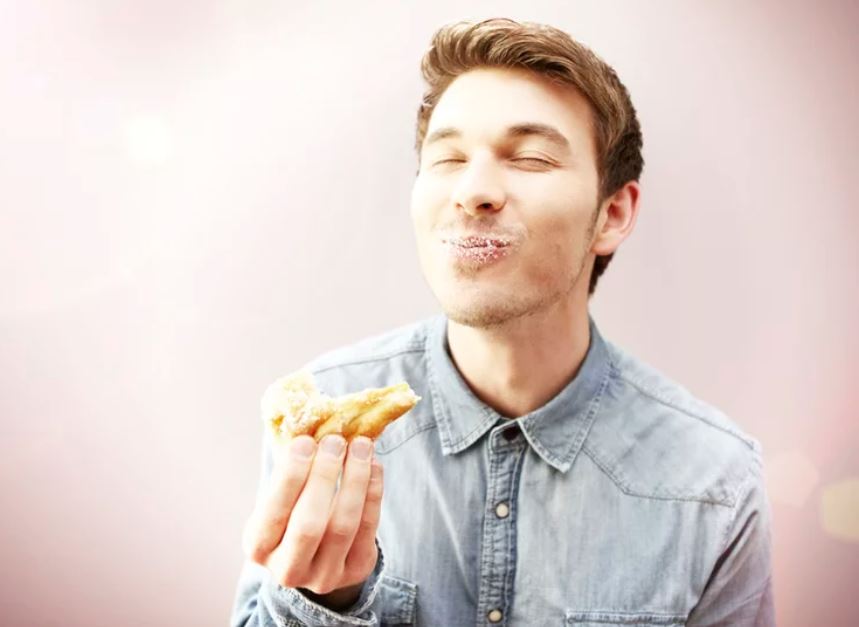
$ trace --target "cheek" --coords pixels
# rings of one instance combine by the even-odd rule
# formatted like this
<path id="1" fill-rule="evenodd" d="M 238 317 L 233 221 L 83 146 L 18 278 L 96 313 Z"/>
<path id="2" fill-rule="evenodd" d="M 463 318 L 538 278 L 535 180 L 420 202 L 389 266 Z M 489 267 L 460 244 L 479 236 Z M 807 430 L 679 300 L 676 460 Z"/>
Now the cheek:
<path id="1" fill-rule="evenodd" d="M 575 210 L 568 205 L 564 209 L 547 214 L 536 227 L 539 233 L 537 240 L 544 243 L 546 248 L 555 251 L 570 251 L 578 247 L 582 237 L 582 233 L 586 227 L 585 223 L 574 214 Z"/>
<path id="2" fill-rule="evenodd" d="M 578 213 L 573 216 L 574 209 L 568 206 L 565 210 L 548 215 L 538 224 L 531 224 L 531 235 L 532 253 L 529 257 L 529 272 L 536 281 L 545 282 L 576 269 L 584 252 L 584 243 L 588 222 L 584 216 Z"/>

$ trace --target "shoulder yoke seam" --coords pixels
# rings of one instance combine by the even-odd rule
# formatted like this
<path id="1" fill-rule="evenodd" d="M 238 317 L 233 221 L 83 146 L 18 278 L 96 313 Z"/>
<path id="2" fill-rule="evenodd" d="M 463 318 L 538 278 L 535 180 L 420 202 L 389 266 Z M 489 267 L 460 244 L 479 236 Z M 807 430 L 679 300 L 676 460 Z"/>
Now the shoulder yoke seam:
<path id="1" fill-rule="evenodd" d="M 754 452 L 754 446 L 748 438 L 738 432 L 714 423 L 703 415 L 694 412 L 689 409 L 667 399 L 647 388 L 641 383 L 636 381 L 618 369 L 616 369 L 619 379 L 631 385 L 641 393 L 651 398 L 688 416 L 696 419 L 713 428 L 732 436 L 744 444 Z"/>
<path id="2" fill-rule="evenodd" d="M 581 449 L 587 456 L 616 486 L 621 492 L 628 496 L 652 500 L 686 502 L 694 502 L 730 508 L 734 508 L 734 503 L 722 500 L 710 499 L 701 497 L 646 494 L 634 491 L 627 486 L 602 462 L 591 448 L 586 443 Z"/>
<path id="3" fill-rule="evenodd" d="M 418 344 L 413 343 L 403 348 L 369 357 L 363 358 L 346 359 L 335 363 L 312 369 L 314 375 L 319 374 L 334 369 L 342 367 L 362 364 L 388 360 L 394 357 L 411 353 L 421 353 L 425 350 L 422 342 Z"/>

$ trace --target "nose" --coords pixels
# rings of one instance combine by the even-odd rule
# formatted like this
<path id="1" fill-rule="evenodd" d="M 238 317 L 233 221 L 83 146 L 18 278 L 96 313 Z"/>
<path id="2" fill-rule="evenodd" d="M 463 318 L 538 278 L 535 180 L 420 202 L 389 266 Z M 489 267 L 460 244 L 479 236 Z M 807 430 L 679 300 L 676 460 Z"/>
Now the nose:
<path id="1" fill-rule="evenodd" d="M 500 174 L 489 159 L 480 159 L 474 158 L 462 172 L 453 191 L 452 198 L 457 209 L 461 210 L 473 217 L 489 212 L 498 212 L 503 208 L 506 201 L 506 194 L 503 187 Z"/>

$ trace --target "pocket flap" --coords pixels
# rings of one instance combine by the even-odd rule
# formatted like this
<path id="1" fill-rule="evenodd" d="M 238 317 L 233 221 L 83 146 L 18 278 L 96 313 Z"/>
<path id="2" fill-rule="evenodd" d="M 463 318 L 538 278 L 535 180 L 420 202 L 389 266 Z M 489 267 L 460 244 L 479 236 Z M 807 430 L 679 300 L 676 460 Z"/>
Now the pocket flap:
<path id="1" fill-rule="evenodd" d="M 631 627 L 661 625 L 666 626 L 685 625 L 685 617 L 680 615 L 648 612 L 585 611 L 567 610 L 565 624 L 581 627 L 605 627 L 615 625 L 622 625 Z"/>
<path id="2" fill-rule="evenodd" d="M 416 617 L 416 601 L 417 585 L 403 579 L 389 575 L 383 573 L 380 584 L 380 591 L 383 601 L 383 605 L 380 618 L 382 625 L 411 625 L 415 623 Z"/>

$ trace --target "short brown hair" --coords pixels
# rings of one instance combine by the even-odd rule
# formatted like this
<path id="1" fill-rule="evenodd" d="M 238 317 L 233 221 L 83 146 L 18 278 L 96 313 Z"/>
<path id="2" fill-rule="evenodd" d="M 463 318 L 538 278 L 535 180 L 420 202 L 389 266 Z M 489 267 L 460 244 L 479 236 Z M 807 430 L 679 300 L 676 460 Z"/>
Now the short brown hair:
<path id="1" fill-rule="evenodd" d="M 421 70 L 428 87 L 418 111 L 416 137 L 416 148 L 419 155 L 433 110 L 447 87 L 461 74 L 480 67 L 495 67 L 527 70 L 543 76 L 556 83 L 574 87 L 589 101 L 594 116 L 597 170 L 599 175 L 599 199 L 600 203 L 629 181 L 639 179 L 643 166 L 641 129 L 629 93 L 610 66 L 593 52 L 566 33 L 552 26 L 494 17 L 477 23 L 459 22 L 443 26 L 433 36 L 431 46 L 422 59 Z M 613 254 L 596 257 L 589 285 L 589 295 L 593 293 L 598 279 L 612 258 Z"/>

